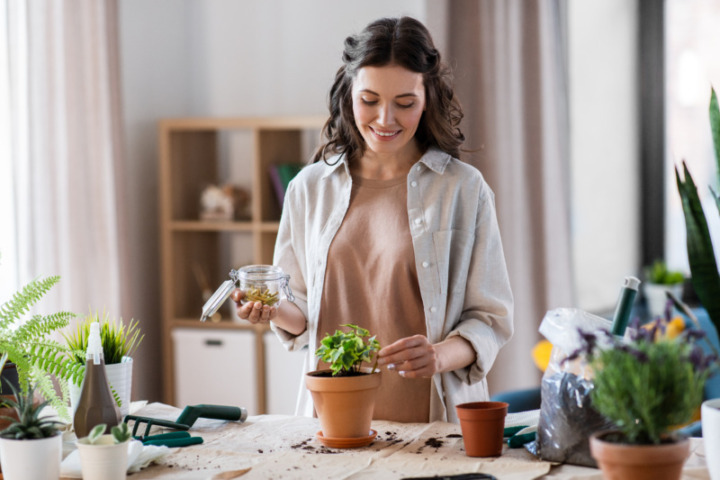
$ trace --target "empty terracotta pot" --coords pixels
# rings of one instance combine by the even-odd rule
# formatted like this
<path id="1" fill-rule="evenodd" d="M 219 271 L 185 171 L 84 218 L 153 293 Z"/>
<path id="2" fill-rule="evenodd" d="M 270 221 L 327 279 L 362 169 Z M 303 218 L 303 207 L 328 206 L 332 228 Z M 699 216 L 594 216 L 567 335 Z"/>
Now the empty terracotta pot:
<path id="1" fill-rule="evenodd" d="M 504 421 L 507 414 L 508 404 L 504 402 L 496 402 L 487 401 L 483 402 L 474 402 L 457 405 L 456 410 L 460 423 L 466 455 L 473 457 L 486 457 L 502 455 L 503 443 Z"/>

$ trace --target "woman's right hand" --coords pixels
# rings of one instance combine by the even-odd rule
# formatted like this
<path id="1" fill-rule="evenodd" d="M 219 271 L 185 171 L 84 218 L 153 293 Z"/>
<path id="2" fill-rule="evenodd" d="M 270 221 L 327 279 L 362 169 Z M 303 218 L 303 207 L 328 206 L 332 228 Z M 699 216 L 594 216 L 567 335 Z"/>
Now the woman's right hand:
<path id="1" fill-rule="evenodd" d="M 244 296 L 244 292 L 239 289 L 235 289 L 231 296 L 232 300 L 236 302 L 236 311 L 239 318 L 246 320 L 253 324 L 259 324 L 268 323 L 276 317 L 278 308 L 265 305 L 257 301 L 250 301 L 242 305 L 242 300 Z"/>

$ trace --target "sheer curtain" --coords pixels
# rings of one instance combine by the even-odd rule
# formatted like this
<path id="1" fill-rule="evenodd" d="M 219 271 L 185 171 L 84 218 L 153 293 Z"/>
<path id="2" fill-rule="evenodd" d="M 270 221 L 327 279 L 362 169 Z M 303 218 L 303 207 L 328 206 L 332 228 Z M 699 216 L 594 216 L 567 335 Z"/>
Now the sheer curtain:
<path id="1" fill-rule="evenodd" d="M 12 185 L 10 225 L 3 224 L 3 236 L 12 237 L 13 259 L 3 252 L 2 268 L 14 268 L 18 284 L 24 284 L 38 276 L 61 275 L 61 281 L 39 305 L 41 312 L 68 310 L 82 314 L 91 309 L 106 309 L 114 316 L 122 316 L 125 287 L 124 205 L 118 193 L 123 192 L 120 164 L 122 139 L 118 76 L 117 4 L 115 0 L 75 0 L 71 2 L 36 0 L 29 2 L 2 1 L 3 23 L 0 58 L 6 62 L 7 122 L 0 124 L 9 140 L 1 151 Z"/>
<path id="2" fill-rule="evenodd" d="M 479 168 L 494 191 L 505 252 L 515 299 L 515 336 L 502 351 L 489 375 L 491 394 L 506 390 L 539 385 L 541 372 L 533 366 L 531 350 L 541 337 L 537 331 L 544 314 L 550 308 L 573 305 L 570 243 L 568 93 L 565 54 L 564 2 L 559 0 L 458 0 L 449 2 L 448 54 L 454 67 L 456 90 L 464 109 L 463 131 L 467 139 L 465 147 L 473 151 L 464 157 Z"/>

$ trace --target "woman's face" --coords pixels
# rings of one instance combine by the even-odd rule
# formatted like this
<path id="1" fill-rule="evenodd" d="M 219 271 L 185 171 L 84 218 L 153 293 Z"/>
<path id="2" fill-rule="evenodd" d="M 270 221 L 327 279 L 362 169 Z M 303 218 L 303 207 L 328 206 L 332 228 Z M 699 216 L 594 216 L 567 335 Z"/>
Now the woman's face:
<path id="1" fill-rule="evenodd" d="M 366 143 L 367 148 L 374 153 L 383 154 L 401 154 L 407 147 L 414 148 L 413 139 L 425 107 L 425 91 L 422 74 L 411 71 L 396 65 L 389 65 L 380 67 L 364 67 L 358 70 L 352 89 L 353 111 L 357 127 Z"/>

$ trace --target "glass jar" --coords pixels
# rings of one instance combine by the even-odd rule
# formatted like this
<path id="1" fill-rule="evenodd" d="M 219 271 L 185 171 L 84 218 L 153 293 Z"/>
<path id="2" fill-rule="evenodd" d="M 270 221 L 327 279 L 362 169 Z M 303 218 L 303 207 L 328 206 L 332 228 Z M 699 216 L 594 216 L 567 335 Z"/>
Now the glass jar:
<path id="1" fill-rule="evenodd" d="M 230 276 L 235 281 L 235 286 L 243 292 L 243 297 L 240 304 L 245 304 L 251 301 L 258 301 L 265 305 L 276 307 L 280 306 L 282 296 L 293 302 L 294 297 L 289 286 L 289 275 L 285 274 L 280 267 L 269 265 L 249 265 L 236 270 L 231 271 Z"/>

